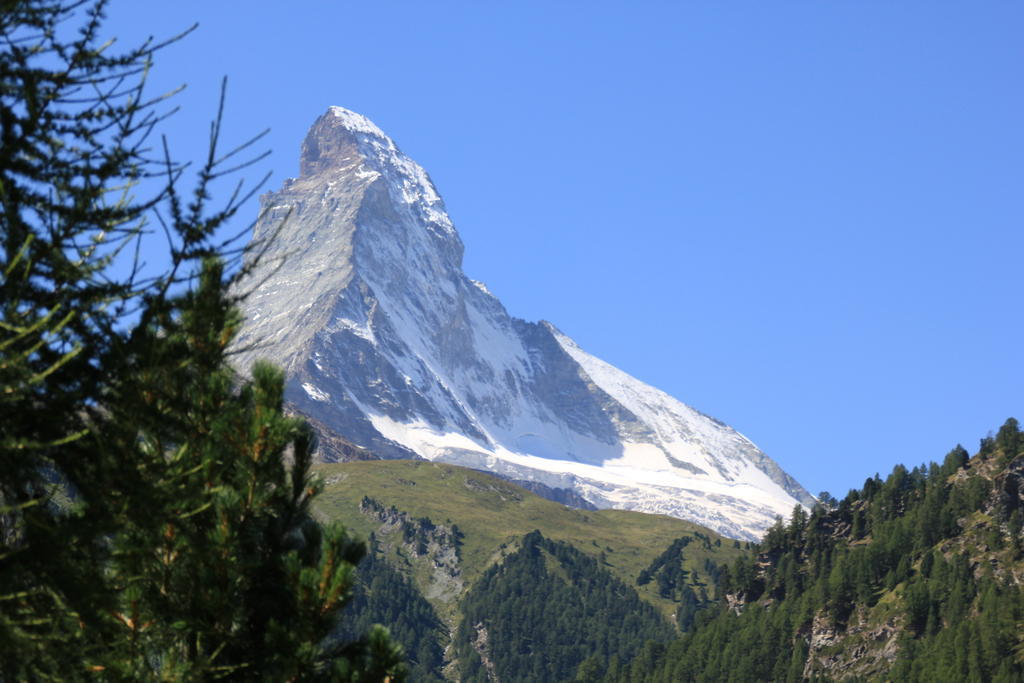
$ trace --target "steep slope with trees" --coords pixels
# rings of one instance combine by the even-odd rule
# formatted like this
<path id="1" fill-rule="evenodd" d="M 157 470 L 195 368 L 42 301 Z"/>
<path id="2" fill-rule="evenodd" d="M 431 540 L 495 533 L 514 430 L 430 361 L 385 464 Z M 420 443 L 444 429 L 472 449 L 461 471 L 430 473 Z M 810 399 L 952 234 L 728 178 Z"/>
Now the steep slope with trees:
<path id="1" fill-rule="evenodd" d="M 607 677 L 611 680 L 790 680 L 859 678 L 901 681 L 968 680 L 1013 681 L 1024 677 L 1024 638 L 1019 625 L 1024 619 L 1024 560 L 1021 521 L 1024 510 L 1024 442 L 1017 421 L 1010 418 L 994 437 L 983 438 L 978 454 L 971 458 L 959 445 L 940 463 L 912 468 L 897 465 L 884 481 L 874 476 L 831 509 L 797 510 L 787 524 L 780 521 L 768 531 L 755 560 L 741 558 L 720 578 L 722 590 L 730 595 L 718 614 L 667 648 L 650 647 L 627 672 Z"/>
<path id="2" fill-rule="evenodd" d="M 410 680 L 427 683 L 444 680 L 444 645 L 448 640 L 446 627 L 431 605 L 416 588 L 415 583 L 385 560 L 379 544 L 371 537 L 370 550 L 357 567 L 353 596 L 333 637 L 343 641 L 353 641 L 370 631 L 375 624 L 387 624 L 392 637 L 403 646 Z"/>
<path id="3" fill-rule="evenodd" d="M 523 537 L 520 547 L 487 570 L 462 601 L 463 617 L 456 638 L 462 672 L 461 681 L 561 681 L 571 679 L 585 659 L 590 666 L 605 666 L 609 660 L 629 658 L 648 641 L 664 642 L 671 638 L 675 631 L 652 606 L 642 601 L 636 592 L 602 568 L 598 562 L 565 543 L 551 541 L 536 530 Z"/>

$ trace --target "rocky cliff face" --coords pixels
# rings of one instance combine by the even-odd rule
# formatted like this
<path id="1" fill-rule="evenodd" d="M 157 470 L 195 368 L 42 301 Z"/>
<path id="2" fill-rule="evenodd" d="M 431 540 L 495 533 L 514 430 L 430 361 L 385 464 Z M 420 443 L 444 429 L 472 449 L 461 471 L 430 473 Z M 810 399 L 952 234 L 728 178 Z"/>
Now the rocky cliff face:
<path id="1" fill-rule="evenodd" d="M 325 433 L 327 444 L 346 442 L 384 458 L 419 457 L 469 466 L 554 489 L 566 489 L 594 505 L 669 514 L 694 521 L 733 537 L 756 539 L 778 514 L 788 515 L 796 503 L 812 504 L 808 493 L 740 433 L 591 356 L 549 322 L 532 323 L 510 317 L 500 302 L 480 283 L 468 279 L 461 270 L 463 246 L 428 175 L 367 118 L 335 106 L 316 121 L 303 144 L 299 178 L 287 180 L 279 191 L 265 195 L 253 240 L 267 248 L 260 265 L 247 283 L 246 325 L 238 342 L 242 369 L 261 356 L 283 366 L 287 374 L 286 399 Z M 325 457 L 339 457 L 342 450 L 330 448 Z"/>

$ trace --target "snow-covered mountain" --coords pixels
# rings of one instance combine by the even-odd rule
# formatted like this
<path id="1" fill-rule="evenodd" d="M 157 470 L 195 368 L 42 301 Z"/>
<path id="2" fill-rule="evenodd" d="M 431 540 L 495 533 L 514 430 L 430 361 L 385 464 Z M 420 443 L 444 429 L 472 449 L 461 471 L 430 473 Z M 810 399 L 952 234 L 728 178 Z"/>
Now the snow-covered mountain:
<path id="1" fill-rule="evenodd" d="M 810 506 L 814 498 L 751 442 L 733 429 L 588 354 L 549 322 L 532 323 L 513 318 L 483 284 L 467 278 L 461 270 L 463 245 L 429 176 L 367 118 L 335 106 L 315 122 L 303 143 L 299 178 L 287 180 L 279 191 L 264 195 L 253 239 L 268 249 L 247 285 L 246 324 L 238 342 L 240 367 L 264 357 L 284 367 L 287 374 L 286 400 L 321 430 L 328 459 L 352 455 L 335 447 L 335 436 L 383 458 L 422 457 L 486 470 L 545 489 L 566 489 L 596 506 L 640 510 L 689 519 L 735 538 L 757 539 L 778 514 L 787 516 L 798 502 Z"/>

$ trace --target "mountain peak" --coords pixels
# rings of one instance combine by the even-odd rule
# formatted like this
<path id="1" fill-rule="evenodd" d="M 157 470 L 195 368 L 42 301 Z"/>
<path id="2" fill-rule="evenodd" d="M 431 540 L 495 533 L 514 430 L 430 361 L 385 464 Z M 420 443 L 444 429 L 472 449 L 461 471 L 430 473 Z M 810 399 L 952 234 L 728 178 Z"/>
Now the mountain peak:
<path id="1" fill-rule="evenodd" d="M 443 243 L 443 249 L 449 253 L 457 267 L 461 262 L 462 244 L 446 212 L 443 201 L 425 170 L 401 151 L 390 137 L 365 116 L 337 106 L 333 106 L 315 121 L 303 142 L 300 159 L 300 178 L 304 179 L 329 174 L 336 180 L 343 178 L 372 181 L 382 179 L 395 206 L 405 206 L 418 215 L 418 223 Z"/>
<path id="2" fill-rule="evenodd" d="M 366 116 L 339 106 L 330 106 L 326 115 L 333 115 L 339 125 L 351 131 L 372 135 L 388 140 L 390 143 L 390 138 Z"/>
<path id="3" fill-rule="evenodd" d="M 304 178 L 326 172 L 343 170 L 356 161 L 367 161 L 384 153 L 396 156 L 402 155 L 394 142 L 367 117 L 339 106 L 332 106 L 313 124 L 302 145 L 300 161 L 300 177 Z"/>
<path id="4" fill-rule="evenodd" d="M 551 489 L 567 489 L 595 506 L 642 510 L 686 518 L 730 536 L 754 540 L 780 515 L 814 499 L 744 436 L 585 352 L 551 323 L 532 324 L 511 317 L 495 296 L 468 278 L 461 269 L 462 244 L 427 173 L 365 116 L 334 106 L 316 120 L 302 145 L 301 178 L 268 195 L 255 235 L 268 234 L 285 218 L 289 227 L 267 250 L 266 267 L 252 274 L 255 289 L 245 303 L 247 320 L 238 341 L 286 368 L 288 404 L 335 435 L 384 458 L 422 457 L 483 470 Z M 257 356 L 253 351 L 239 358 L 242 367 Z"/>

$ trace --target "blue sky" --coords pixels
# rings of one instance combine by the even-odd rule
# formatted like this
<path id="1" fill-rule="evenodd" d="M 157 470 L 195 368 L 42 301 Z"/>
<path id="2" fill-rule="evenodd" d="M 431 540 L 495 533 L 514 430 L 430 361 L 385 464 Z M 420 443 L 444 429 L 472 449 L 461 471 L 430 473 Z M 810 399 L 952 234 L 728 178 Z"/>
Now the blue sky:
<path id="1" fill-rule="evenodd" d="M 227 127 L 234 142 L 269 127 L 271 190 L 297 171 L 299 145 L 309 125 L 332 104 L 369 116 L 431 174 L 466 245 L 465 271 L 497 294 L 514 316 L 550 320 L 592 353 L 741 430 L 809 489 L 841 495 L 878 471 L 940 458 L 959 441 L 973 452 L 979 439 L 1012 415 L 1024 420 L 1024 277 L 1024 4 L 1017 2 L 507 2 L 197 2 L 149 3 L 114 0 L 105 33 L 129 44 L 151 35 L 164 38 L 199 21 L 198 31 L 159 54 L 151 80 L 153 93 L 187 83 L 166 134 L 179 155 L 199 157 L 222 75 L 229 76 Z"/>

